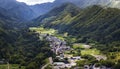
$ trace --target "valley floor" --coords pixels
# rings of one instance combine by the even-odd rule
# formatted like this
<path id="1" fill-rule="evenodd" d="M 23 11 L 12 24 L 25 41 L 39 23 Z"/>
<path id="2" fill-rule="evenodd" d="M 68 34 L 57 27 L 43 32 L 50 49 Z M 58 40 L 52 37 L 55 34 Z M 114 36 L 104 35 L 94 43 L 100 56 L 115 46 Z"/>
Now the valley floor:
<path id="1" fill-rule="evenodd" d="M 46 40 L 50 43 L 50 46 L 51 50 L 57 55 L 54 57 L 50 57 L 49 59 L 49 63 L 48 63 L 41 68 L 42 69 L 55 68 L 53 69 L 66 68 L 70 68 L 74 67 L 75 68 L 79 67 L 79 62 L 84 61 L 89 62 L 89 61 L 89 57 L 91 57 L 90 59 L 93 60 L 99 61 L 101 60 L 105 60 L 108 58 L 100 52 L 100 50 L 95 49 L 97 48 L 92 48 L 92 46 L 87 44 L 81 43 L 75 43 L 73 42 L 71 46 L 68 46 L 66 41 L 66 37 L 70 37 L 68 36 L 62 35 L 62 36 L 58 34 L 57 35 L 57 31 L 53 29 L 36 28 L 30 28 L 30 30 L 34 31 L 40 35 L 40 39 L 45 39 L 43 38 L 44 36 Z M 87 65 L 83 65 L 83 67 L 85 67 L 89 68 L 90 66 L 86 64 Z M 96 68 L 100 68 L 98 67 L 100 66 L 96 67 L 94 65 L 91 67 Z M 88 58 L 86 58 L 87 56 Z M 42 35 L 42 38 L 41 36 Z"/>

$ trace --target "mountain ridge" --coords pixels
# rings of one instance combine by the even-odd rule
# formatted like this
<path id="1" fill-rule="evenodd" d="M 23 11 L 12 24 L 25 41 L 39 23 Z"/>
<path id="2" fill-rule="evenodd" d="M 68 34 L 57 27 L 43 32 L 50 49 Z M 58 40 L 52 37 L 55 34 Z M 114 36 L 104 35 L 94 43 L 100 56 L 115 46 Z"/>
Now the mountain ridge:
<path id="1" fill-rule="evenodd" d="M 31 6 L 26 4 L 22 2 L 18 2 L 15 0 L 1 0 L 0 3 L 0 7 L 5 9 L 10 12 L 12 12 L 10 13 L 15 15 L 13 16 L 15 16 L 24 21 L 24 20 L 28 21 L 38 17 L 41 15 L 48 13 L 49 11 L 56 7 L 58 7 L 63 4 L 69 2 L 74 4 L 81 8 L 85 8 L 89 6 L 96 5 L 101 5 L 103 7 L 109 7 L 116 8 L 120 8 L 120 2 L 115 0 L 90 0 L 92 1 L 86 0 L 55 0 L 55 1 L 51 3 L 51 2 L 41 4 L 33 5 Z"/>
<path id="2" fill-rule="evenodd" d="M 103 7 L 109 7 L 116 8 L 120 8 L 120 1 L 112 0 L 56 0 L 52 3 L 47 3 L 39 4 L 31 6 L 30 5 L 31 9 L 32 9 L 36 11 L 39 11 L 39 12 L 36 12 L 36 14 L 41 15 L 42 15 L 49 12 L 51 10 L 57 6 L 59 6 L 65 3 L 70 2 L 76 5 L 81 8 L 85 8 L 89 6 L 96 5 L 101 5 Z M 41 12 L 41 14 L 39 13 L 40 12 Z M 43 10 L 43 11 L 42 12 L 42 10 Z"/>
<path id="3" fill-rule="evenodd" d="M 6 9 L 4 10 L 11 12 L 9 13 L 14 14 L 12 15 L 16 17 L 21 21 L 25 21 L 33 19 L 35 14 L 34 14 L 33 10 L 29 8 L 29 6 L 24 3 L 18 2 L 15 0 L 0 0 L 0 7 Z"/>
<path id="4" fill-rule="evenodd" d="M 74 7 L 74 11 L 70 8 L 67 8 L 72 11 L 72 12 L 67 11 L 66 12 L 66 7 L 69 6 L 67 3 L 67 6 L 63 8 L 62 6 L 55 8 L 48 13 L 47 14 L 43 15 L 41 16 L 43 17 L 39 17 L 35 20 L 37 25 L 39 26 L 40 24 L 45 26 L 46 27 L 53 28 L 57 29 L 62 32 L 67 32 L 72 35 L 81 34 L 81 36 L 90 38 L 97 41 L 97 40 L 102 43 L 105 43 L 120 40 L 120 38 L 117 38 L 114 36 L 112 35 L 117 35 L 120 33 L 116 32 L 115 34 L 115 31 L 119 30 L 119 26 L 118 23 L 119 25 L 120 10 L 115 8 L 104 8 L 100 6 L 95 5 L 84 9 L 76 8 L 75 7 L 77 6 L 73 5 L 70 6 L 73 6 Z M 65 9 L 60 12 L 61 11 L 54 11 L 58 9 Z M 50 13 L 54 13 L 54 14 L 49 14 L 51 15 L 46 15 Z M 73 12 L 76 13 L 74 16 L 73 14 L 72 16 Z M 75 10 L 75 9 L 79 9 L 80 11 Z M 112 39 L 111 38 L 111 37 L 114 38 L 115 38 L 117 39 Z M 54 15 L 57 14 L 59 15 Z M 110 26 L 115 26 L 113 27 Z M 103 31 L 105 30 L 106 32 Z M 99 32 L 104 32 L 102 33 Z M 109 33 L 114 33 L 112 34 Z M 110 36 L 109 38 L 108 35 Z M 99 38 L 102 37 L 104 38 Z M 112 40 L 107 40 L 110 39 Z M 104 40 L 103 42 L 101 41 Z M 100 36 L 98 37 L 96 36 Z M 118 29 L 115 29 L 116 28 Z M 103 35 L 105 36 L 102 36 Z"/>

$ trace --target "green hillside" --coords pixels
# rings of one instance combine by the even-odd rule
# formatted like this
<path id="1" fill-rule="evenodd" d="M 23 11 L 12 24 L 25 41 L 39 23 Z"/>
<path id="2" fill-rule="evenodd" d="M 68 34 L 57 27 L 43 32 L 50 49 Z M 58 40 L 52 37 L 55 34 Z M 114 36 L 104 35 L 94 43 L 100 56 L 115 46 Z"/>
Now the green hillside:
<path id="1" fill-rule="evenodd" d="M 37 33 L 49 34 L 48 33 L 51 35 L 55 34 L 55 36 L 62 40 L 64 40 L 71 46 L 72 44 L 81 43 L 91 45 L 92 47 L 91 49 L 87 49 L 83 50 L 78 48 L 75 48 L 82 52 L 82 55 L 89 54 L 94 53 L 92 54 L 97 54 L 101 53 L 107 56 L 108 62 L 104 63 L 104 61 L 103 60 L 103 65 L 107 63 L 109 67 L 112 63 L 116 63 L 116 66 L 114 66 L 119 68 L 120 58 L 120 9 L 112 8 L 107 8 L 99 6 L 96 5 L 85 8 L 80 8 L 75 5 L 71 3 L 66 3 L 61 6 L 59 6 L 53 9 L 46 14 L 39 17 L 35 19 L 30 23 L 25 23 L 21 22 L 18 18 L 11 13 L 2 8 L 0 8 L 0 61 L 5 58 L 5 64 L 1 65 L 0 66 L 1 67 L 7 66 L 7 62 L 9 62 L 10 66 L 15 65 L 16 68 L 21 67 L 27 69 L 38 69 L 40 68 L 47 63 L 48 56 L 49 57 L 55 56 L 54 55 L 49 46 L 49 44 L 44 38 L 40 40 L 40 37 L 44 37 L 41 35 Z M 35 27 L 35 26 L 39 26 L 40 27 Z M 117 68 L 113 68 L 116 69 L 118 69 Z M 40 28 L 43 27 L 45 28 Z M 77 46 L 73 47 L 74 48 Z"/>
<path id="2" fill-rule="evenodd" d="M 41 65 L 46 63 L 46 60 L 52 53 L 49 48 L 48 46 L 49 46 L 47 42 L 44 40 L 40 40 L 38 34 L 35 34 L 37 33 L 31 31 L 27 28 L 19 28 L 20 26 L 18 22 L 17 23 L 17 18 L 15 18 L 10 15 L 7 14 L 11 14 L 10 13 L 6 11 L 3 8 L 1 12 L 0 10 L 0 62 L 3 58 L 6 65 L 7 61 L 8 62 L 11 64 L 17 64 L 17 67 L 21 68 L 24 67 L 27 69 L 39 69 L 39 67 L 43 66 Z M 4 68 L 5 69 L 6 66 L 4 66 L 0 65 L 0 69 L 2 68 L 2 69 Z"/>
<path id="3" fill-rule="evenodd" d="M 59 23 L 66 22 L 68 23 L 68 21 L 71 21 L 72 17 L 77 15 L 78 14 L 80 10 L 79 7 L 78 7 L 71 3 L 65 3 L 67 4 L 63 4 L 61 7 L 57 7 L 53 9 L 49 12 L 46 14 L 39 17 L 35 19 L 30 23 L 27 25 L 32 26 L 39 26 L 42 22 L 42 24 L 47 25 L 51 27 L 51 24 L 54 24 L 54 26 L 57 25 L 61 26 L 59 24 Z M 70 19 L 67 19 L 68 18 Z"/>
<path id="4" fill-rule="evenodd" d="M 95 43 L 95 45 L 94 47 L 100 50 L 108 56 L 111 61 L 111 59 L 114 60 L 116 63 L 119 59 L 120 55 L 119 56 L 120 48 L 120 29 L 120 9 L 114 8 L 105 8 L 96 5 L 92 6 L 82 9 L 81 9 L 70 3 L 68 3 L 58 7 L 57 7 L 52 10 L 48 13 L 44 15 L 43 15 L 36 19 L 36 25 L 43 25 L 45 27 L 49 28 L 53 28 L 59 30 L 59 33 L 63 33 L 68 32 L 68 34 L 76 37 L 77 41 L 77 42 L 86 43 Z M 58 10 L 58 9 L 62 9 L 63 10 Z M 113 57 L 115 58 L 112 58 Z"/>
<path id="5" fill-rule="evenodd" d="M 77 7 L 74 5 L 70 4 L 66 4 L 66 5 L 65 7 L 64 5 L 60 7 L 58 7 L 54 9 L 47 14 L 40 17 L 36 19 L 37 23 L 40 24 L 44 25 L 45 27 L 49 27 L 57 29 L 61 32 L 67 32 L 72 35 L 78 35 L 84 37 L 89 38 L 96 41 L 103 43 L 110 43 L 114 41 L 118 41 L 120 40 L 119 35 L 120 35 L 119 31 L 120 25 L 119 26 L 120 16 L 120 10 L 115 8 L 103 8 L 99 6 L 93 6 L 83 9 L 81 9 Z M 61 11 L 58 10 L 58 9 L 65 9 Z M 64 6 L 64 7 L 64 8 L 62 7 Z M 71 7 L 69 7 L 70 5 Z M 70 8 L 72 7 L 72 9 Z"/>

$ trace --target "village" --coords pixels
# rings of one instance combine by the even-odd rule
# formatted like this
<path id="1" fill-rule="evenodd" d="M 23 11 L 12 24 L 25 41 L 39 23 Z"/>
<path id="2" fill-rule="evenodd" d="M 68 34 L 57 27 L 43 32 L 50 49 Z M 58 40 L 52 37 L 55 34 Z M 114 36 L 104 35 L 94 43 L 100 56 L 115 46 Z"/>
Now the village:
<path id="1" fill-rule="evenodd" d="M 98 62 L 101 60 L 107 60 L 107 57 L 106 56 L 101 54 L 99 51 L 100 50 L 95 49 L 92 49 L 92 46 L 88 44 L 82 43 L 74 43 L 74 47 L 72 46 L 70 46 L 66 43 L 68 42 L 64 40 L 59 38 L 56 33 L 56 30 L 52 29 L 36 28 L 30 28 L 35 31 L 36 30 L 37 30 L 36 33 L 40 34 L 38 35 L 41 40 L 44 39 L 49 42 L 50 45 L 49 45 L 51 49 L 51 52 L 52 50 L 54 54 L 55 52 L 55 57 L 49 57 L 49 63 L 48 63 L 41 68 L 42 69 L 48 69 L 50 66 L 50 69 L 112 69 L 110 68 L 102 65 L 94 64 L 84 64 L 83 66 L 79 66 L 79 62 L 78 64 L 79 61 L 87 62 L 89 61 L 85 61 L 89 59 L 90 56 L 91 60 L 90 58 L 91 62 L 92 60 L 93 59 Z M 85 56 L 84 57 L 81 55 L 85 55 Z M 88 55 L 85 54 L 90 54 Z"/>
<path id="2" fill-rule="evenodd" d="M 73 67 L 75 69 L 80 69 L 80 67 L 77 67 L 77 63 L 76 62 L 80 60 L 84 60 L 85 59 L 80 56 L 75 56 L 67 54 L 64 53 L 67 51 L 75 50 L 69 46 L 68 47 L 66 41 L 63 41 L 54 36 L 50 35 L 47 35 L 46 38 L 46 40 L 50 42 L 50 47 L 52 51 L 56 54 L 56 57 L 54 58 L 50 58 L 53 60 L 49 62 L 52 62 L 50 63 L 53 67 L 53 69 L 69 69 Z M 84 65 L 84 67 L 82 68 L 87 69 L 111 69 L 104 66 L 100 67 L 96 67 L 95 64 L 93 65 Z M 100 61 L 101 60 L 106 60 L 107 58 L 107 57 L 99 55 L 93 55 L 96 59 L 96 60 Z M 91 46 L 89 45 L 84 44 L 84 47 L 89 49 Z"/>

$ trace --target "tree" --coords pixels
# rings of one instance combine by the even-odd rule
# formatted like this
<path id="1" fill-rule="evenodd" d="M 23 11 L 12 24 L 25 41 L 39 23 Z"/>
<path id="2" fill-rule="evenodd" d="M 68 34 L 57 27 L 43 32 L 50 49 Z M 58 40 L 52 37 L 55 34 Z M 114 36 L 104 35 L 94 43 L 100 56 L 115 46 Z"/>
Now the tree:
<path id="1" fill-rule="evenodd" d="M 101 65 L 103 65 L 107 67 L 112 67 L 116 64 L 112 61 L 110 60 L 102 60 L 100 61 Z"/>
<path id="2" fill-rule="evenodd" d="M 119 63 L 115 65 L 114 65 L 113 69 L 120 69 L 120 63 Z"/>

